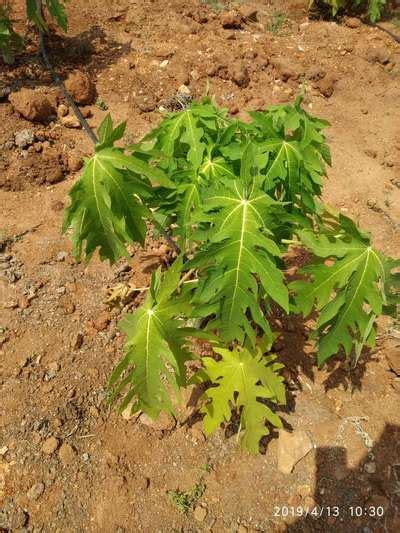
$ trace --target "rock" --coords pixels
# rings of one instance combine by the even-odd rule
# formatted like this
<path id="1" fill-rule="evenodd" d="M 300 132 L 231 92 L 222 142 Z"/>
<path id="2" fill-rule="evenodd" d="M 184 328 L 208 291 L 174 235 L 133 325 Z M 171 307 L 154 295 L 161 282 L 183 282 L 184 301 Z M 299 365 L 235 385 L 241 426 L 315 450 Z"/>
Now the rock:
<path id="1" fill-rule="evenodd" d="M 68 253 L 64 251 L 61 251 L 57 253 L 57 257 L 56 258 L 58 262 L 62 262 L 67 258 L 68 254 Z"/>
<path id="2" fill-rule="evenodd" d="M 46 439 L 42 446 L 42 452 L 48 455 L 50 455 L 54 453 L 57 449 L 59 445 L 59 443 L 58 439 L 54 437 L 49 437 L 51 438 Z"/>
<path id="3" fill-rule="evenodd" d="M 266 105 L 266 104 L 263 98 L 259 97 L 255 97 L 257 98 L 254 98 L 248 102 L 248 109 L 251 110 L 260 111 L 265 109 Z"/>
<path id="4" fill-rule="evenodd" d="M 170 415 L 166 414 L 165 412 L 161 412 L 159 416 L 156 420 L 152 420 L 150 417 L 143 413 L 140 416 L 138 420 L 142 424 L 152 428 L 159 431 L 166 431 L 171 430 L 175 427 L 176 423 L 175 419 Z"/>
<path id="5" fill-rule="evenodd" d="M 77 117 L 76 117 L 72 115 L 68 115 L 61 118 L 60 121 L 63 126 L 70 129 L 79 129 L 82 127 L 80 122 Z"/>
<path id="6" fill-rule="evenodd" d="M 70 444 L 66 443 L 64 443 L 60 448 L 58 454 L 61 461 L 64 465 L 68 465 L 72 463 L 75 459 L 76 455 L 76 453 L 74 449 Z"/>
<path id="7" fill-rule="evenodd" d="M 239 15 L 240 14 L 244 20 L 248 20 L 257 21 L 257 15 L 258 11 L 256 7 L 246 4 L 242 5 L 238 8 Z"/>
<path id="8" fill-rule="evenodd" d="M 291 433 L 285 430 L 279 430 L 278 451 L 278 470 L 285 474 L 291 473 L 295 465 L 313 449 L 313 445 L 309 436 L 304 430 L 297 430 Z"/>
<path id="9" fill-rule="evenodd" d="M 189 96 L 191 95 L 191 93 L 190 89 L 187 85 L 183 84 L 179 87 L 177 92 L 182 95 Z"/>
<path id="10" fill-rule="evenodd" d="M 250 81 L 249 73 L 248 72 L 247 68 L 243 65 L 236 63 L 238 64 L 234 64 L 230 72 L 230 76 L 231 80 L 235 82 L 239 87 L 243 87 L 243 88 L 247 87 Z"/>
<path id="11" fill-rule="evenodd" d="M 83 344 L 84 338 L 83 334 L 81 333 L 77 333 L 73 338 L 71 343 L 71 347 L 73 350 L 77 350 L 81 348 Z"/>
<path id="12" fill-rule="evenodd" d="M 2 457 L 7 453 L 9 449 L 8 446 L 2 446 L 0 449 L 0 457 Z"/>
<path id="13" fill-rule="evenodd" d="M 193 515 L 195 520 L 199 522 L 203 522 L 207 516 L 207 509 L 199 505 L 195 507 Z"/>
<path id="14" fill-rule="evenodd" d="M 246 533 L 248 532 L 248 528 L 242 524 L 240 524 L 237 529 L 237 533 Z"/>
<path id="15" fill-rule="evenodd" d="M 35 484 L 31 487 L 27 493 L 28 498 L 31 500 L 38 500 L 42 494 L 43 494 L 45 489 L 45 485 L 41 482 Z"/>
<path id="16" fill-rule="evenodd" d="M 102 311 L 98 316 L 93 322 L 93 324 L 94 328 L 98 331 L 102 331 L 106 329 L 109 324 L 111 320 L 111 317 L 108 311 Z"/>
<path id="17" fill-rule="evenodd" d="M 157 106 L 157 102 L 154 96 L 150 95 L 138 95 L 136 98 L 136 103 L 139 109 L 143 112 L 152 112 Z"/>
<path id="18" fill-rule="evenodd" d="M 361 20 L 355 17 L 347 17 L 345 21 L 345 25 L 350 28 L 353 29 L 359 28 L 361 25 Z"/>
<path id="19" fill-rule="evenodd" d="M 376 471 L 376 463 L 373 462 L 369 462 L 364 465 L 364 470 L 369 474 L 374 474 Z"/>
<path id="20" fill-rule="evenodd" d="M 68 170 L 71 172 L 78 172 L 83 166 L 83 161 L 82 156 L 78 155 L 79 154 L 70 153 L 68 156 L 67 162 Z"/>
<path id="21" fill-rule="evenodd" d="M 383 45 L 382 45 L 375 48 L 373 48 L 369 47 L 366 52 L 366 58 L 369 62 L 374 63 L 378 63 L 384 65 L 390 62 L 390 53 L 388 49 Z"/>
<path id="22" fill-rule="evenodd" d="M 388 364 L 391 370 L 398 376 L 400 376 L 400 347 L 394 347 L 388 349 L 385 354 Z"/>
<path id="23" fill-rule="evenodd" d="M 46 123 L 50 121 L 56 114 L 56 107 L 49 97 L 37 90 L 24 88 L 16 92 L 9 95 L 9 100 L 15 111 L 16 111 L 26 119 L 30 121 Z"/>
<path id="24" fill-rule="evenodd" d="M 318 85 L 320 91 L 322 95 L 328 98 L 331 97 L 334 91 L 335 85 L 337 80 L 336 77 L 331 74 L 326 75 L 322 80 L 321 79 Z"/>
<path id="25" fill-rule="evenodd" d="M 135 475 L 134 480 L 135 488 L 139 489 L 140 490 L 144 490 L 148 489 L 150 484 L 150 480 L 148 477 L 140 475 Z"/>
<path id="26" fill-rule="evenodd" d="M 46 182 L 52 184 L 60 182 L 64 177 L 63 169 L 60 162 L 60 155 L 58 151 L 54 148 L 50 148 L 43 152 L 43 155 L 41 159 L 42 164 L 46 166 L 45 179 Z"/>
<path id="27" fill-rule="evenodd" d="M 64 104 L 60 104 L 57 109 L 57 114 L 58 118 L 61 118 L 67 116 L 69 113 L 69 107 Z"/>
<path id="28" fill-rule="evenodd" d="M 221 13 L 220 18 L 221 25 L 225 28 L 241 28 L 242 18 L 237 12 L 232 10 L 233 11 L 226 11 Z"/>
<path id="29" fill-rule="evenodd" d="M 17 147 L 23 149 L 33 144 L 35 138 L 33 130 L 27 129 L 23 129 L 25 130 L 21 130 L 15 134 L 15 143 Z"/>
<path id="30" fill-rule="evenodd" d="M 66 80 L 65 83 L 66 88 L 71 95 L 74 100 L 78 104 L 88 105 L 93 103 L 95 98 L 95 87 L 88 75 L 86 73 L 77 70 L 70 74 Z"/>
<path id="31" fill-rule="evenodd" d="M 271 63 L 280 78 L 285 82 L 290 79 L 296 80 L 299 76 L 298 72 L 296 72 L 290 64 L 279 58 L 272 58 Z"/>

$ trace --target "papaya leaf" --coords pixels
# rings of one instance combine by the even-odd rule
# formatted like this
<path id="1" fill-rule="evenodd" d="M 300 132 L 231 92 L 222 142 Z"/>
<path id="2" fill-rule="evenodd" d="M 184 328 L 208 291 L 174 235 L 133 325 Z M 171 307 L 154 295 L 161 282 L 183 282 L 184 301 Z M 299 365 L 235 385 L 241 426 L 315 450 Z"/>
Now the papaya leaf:
<path id="1" fill-rule="evenodd" d="M 240 414 L 240 439 L 242 447 L 251 453 L 258 453 L 261 438 L 270 433 L 266 421 L 275 427 L 282 427 L 280 419 L 263 400 L 267 400 L 272 403 L 285 404 L 285 391 L 282 378 L 278 372 L 284 366 L 274 362 L 275 356 L 271 355 L 264 357 L 258 349 L 255 353 L 251 353 L 246 349 L 235 349 L 231 351 L 222 347 L 215 347 L 214 350 L 221 359 L 217 361 L 209 357 L 202 358 L 204 367 L 192 380 L 198 383 L 211 382 L 211 386 L 206 390 L 203 396 L 205 403 L 201 410 L 204 414 L 204 428 L 206 435 L 210 435 L 222 424 L 231 421 L 232 407 Z"/>
<path id="2" fill-rule="evenodd" d="M 247 193 L 245 184 L 239 180 L 227 180 L 204 195 L 202 213 L 199 218 L 211 221 L 211 227 L 209 240 L 188 264 L 187 268 L 198 268 L 200 273 L 200 282 L 195 294 L 194 301 L 199 306 L 206 304 L 218 309 L 215 318 L 209 324 L 209 328 L 219 329 L 221 337 L 226 341 L 236 340 L 243 341 L 246 334 L 255 343 L 255 333 L 247 314 L 248 310 L 252 318 L 266 333 L 270 331 L 261 306 L 261 298 L 263 294 L 277 302 L 283 309 L 288 310 L 288 293 L 283 281 L 283 276 L 276 264 L 275 258 L 280 256 L 279 248 L 271 238 L 271 234 L 264 222 L 270 207 L 279 205 L 255 184 Z M 259 290 L 256 275 L 260 281 L 264 293 Z"/>
<path id="3" fill-rule="evenodd" d="M 122 394 L 124 398 L 120 407 L 120 412 L 131 404 L 131 412 L 142 411 L 155 420 L 162 410 L 173 414 L 174 408 L 171 397 L 177 396 L 180 388 L 186 384 L 185 362 L 193 358 L 185 346 L 187 336 L 195 332 L 184 328 L 184 322 L 180 319 L 190 314 L 191 308 L 188 295 L 183 292 L 179 295 L 172 296 L 178 285 L 183 258 L 178 258 L 168 272 L 162 276 L 159 270 L 153 274 L 150 289 L 144 304 L 133 313 L 124 317 L 119 327 L 128 335 L 125 347 L 125 356 L 115 369 L 109 381 L 111 401 Z"/>
<path id="4" fill-rule="evenodd" d="M 74 186 L 70 192 L 71 203 L 66 211 L 63 229 L 65 233 L 70 227 L 73 231 L 73 245 L 74 255 L 79 259 L 83 253 L 89 260 L 98 247 L 101 260 L 108 259 L 113 263 L 123 256 L 129 257 L 125 246 L 135 242 L 144 243 L 146 232 L 146 226 L 145 219 L 149 217 L 149 212 L 139 198 L 152 194 L 150 184 L 142 176 L 146 174 L 152 175 L 153 169 L 142 168 L 146 165 L 141 160 L 139 166 L 133 158 L 125 156 L 118 148 L 107 148 L 96 153 L 90 160 L 86 161 L 81 178 Z"/>
<path id="5" fill-rule="evenodd" d="M 400 266 L 400 261 L 393 261 L 374 249 L 362 234 L 344 235 L 323 234 L 317 235 L 308 230 L 299 232 L 300 240 L 315 254 L 315 260 L 300 271 L 311 279 L 293 282 L 289 288 L 295 292 L 295 309 L 307 317 L 314 307 L 320 312 L 316 334 L 318 341 L 318 364 L 322 365 L 327 359 L 339 353 L 341 346 L 349 357 L 356 348 L 356 355 L 358 359 L 363 343 L 372 346 L 375 334 L 375 318 L 383 313 L 383 308 L 389 301 L 399 303 L 400 299 L 396 293 L 399 275 L 392 271 Z M 330 259 L 333 264 L 326 264 L 325 259 Z M 341 218 L 346 224 L 346 217 Z M 350 227 L 354 232 L 354 227 Z"/>

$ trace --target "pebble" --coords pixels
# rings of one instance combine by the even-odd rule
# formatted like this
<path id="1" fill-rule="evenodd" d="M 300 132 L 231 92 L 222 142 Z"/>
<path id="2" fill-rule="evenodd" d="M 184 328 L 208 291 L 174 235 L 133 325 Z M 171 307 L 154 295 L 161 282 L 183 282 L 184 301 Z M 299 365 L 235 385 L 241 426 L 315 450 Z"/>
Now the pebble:
<path id="1" fill-rule="evenodd" d="M 178 93 L 180 94 L 189 96 L 191 93 L 190 88 L 186 85 L 182 84 L 178 89 Z"/>
<path id="2" fill-rule="evenodd" d="M 376 471 L 376 463 L 372 462 L 369 462 L 364 465 L 364 470 L 369 474 L 374 474 Z"/>
<path id="3" fill-rule="evenodd" d="M 90 457 L 88 453 L 86 452 L 82 454 L 82 458 L 84 462 L 88 462 L 90 461 Z"/>
<path id="4" fill-rule="evenodd" d="M 74 448 L 70 445 L 68 443 L 64 443 L 60 448 L 58 454 L 61 461 L 64 465 L 67 465 L 73 462 L 75 458 L 76 454 Z"/>
<path id="5" fill-rule="evenodd" d="M 57 449 L 59 445 L 59 443 L 58 439 L 54 437 L 50 437 L 43 443 L 42 448 L 43 453 L 50 455 L 54 453 Z"/>
<path id="6" fill-rule="evenodd" d="M 57 114 L 59 118 L 65 117 L 69 112 L 69 108 L 64 104 L 60 104 L 57 109 Z"/>
<path id="7" fill-rule="evenodd" d="M 102 331 L 106 329 L 109 324 L 111 320 L 111 317 L 108 311 L 104 311 L 99 314 L 99 315 L 93 322 L 93 324 L 94 328 L 98 331 Z"/>
<path id="8" fill-rule="evenodd" d="M 24 129 L 22 130 L 21 130 L 15 134 L 15 145 L 19 148 L 23 149 L 26 148 L 34 143 L 35 136 L 33 130 L 28 129 Z"/>
<path id="9" fill-rule="evenodd" d="M 28 498 L 31 500 L 35 500 L 39 499 L 42 494 L 43 494 L 45 489 L 45 485 L 41 482 L 37 483 L 35 483 L 29 490 L 27 493 Z"/>
<path id="10" fill-rule="evenodd" d="M 199 522 L 203 522 L 207 516 L 207 509 L 201 506 L 196 506 L 194 510 L 194 516 L 195 520 Z"/>
<path id="11" fill-rule="evenodd" d="M 57 261 L 61 262 L 65 260 L 67 258 L 68 254 L 68 253 L 64 251 L 60 251 L 57 255 Z"/>
<path id="12" fill-rule="evenodd" d="M 61 118 L 60 121 L 63 126 L 70 129 L 79 129 L 82 127 L 80 122 L 75 116 L 69 115 Z"/>
<path id="13" fill-rule="evenodd" d="M 303 430 L 296 430 L 291 433 L 285 430 L 279 430 L 278 451 L 278 470 L 285 474 L 290 474 L 297 463 L 303 458 L 314 448 L 311 440 L 307 433 Z"/>

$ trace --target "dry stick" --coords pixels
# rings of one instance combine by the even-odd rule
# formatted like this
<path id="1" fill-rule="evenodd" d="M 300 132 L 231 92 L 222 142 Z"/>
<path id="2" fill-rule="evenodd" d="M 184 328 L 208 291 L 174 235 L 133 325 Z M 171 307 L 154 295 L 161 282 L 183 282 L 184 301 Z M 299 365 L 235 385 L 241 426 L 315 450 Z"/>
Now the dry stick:
<path id="1" fill-rule="evenodd" d="M 56 84 L 59 86 L 77 118 L 94 145 L 98 144 L 98 139 L 86 120 L 83 116 L 80 110 L 67 90 L 63 82 L 54 69 L 49 59 L 45 45 L 44 38 L 44 32 L 38 25 L 40 47 L 40 51 L 45 65 L 50 72 Z M 181 251 L 179 247 L 164 228 L 158 222 L 154 220 L 155 224 L 161 232 L 168 243 L 175 251 L 179 255 Z M 41 0 L 36 0 L 37 11 L 40 15 L 42 12 L 42 4 Z"/>

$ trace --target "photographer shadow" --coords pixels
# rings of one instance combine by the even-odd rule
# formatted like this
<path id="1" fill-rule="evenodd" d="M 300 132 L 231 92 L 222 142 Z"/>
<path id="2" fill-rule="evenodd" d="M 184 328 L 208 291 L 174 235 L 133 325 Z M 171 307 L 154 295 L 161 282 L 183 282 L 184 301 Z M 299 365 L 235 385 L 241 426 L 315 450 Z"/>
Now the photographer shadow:
<path id="1" fill-rule="evenodd" d="M 342 447 L 321 447 L 316 449 L 316 481 L 312 509 L 316 509 L 315 516 L 305 515 L 306 504 L 300 505 L 302 514 L 296 521 L 285 528 L 286 532 L 327 532 L 346 533 L 350 531 L 371 532 L 400 532 L 400 426 L 387 423 L 379 440 L 368 451 L 356 468 L 347 468 L 347 450 Z"/>

